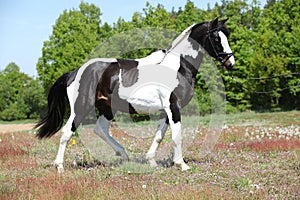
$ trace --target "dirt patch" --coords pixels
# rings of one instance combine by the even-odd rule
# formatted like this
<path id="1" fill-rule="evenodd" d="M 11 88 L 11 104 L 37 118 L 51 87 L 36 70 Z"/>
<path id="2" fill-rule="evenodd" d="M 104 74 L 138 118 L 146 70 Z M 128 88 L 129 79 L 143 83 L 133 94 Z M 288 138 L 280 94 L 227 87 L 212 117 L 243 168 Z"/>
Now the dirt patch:
<path id="1" fill-rule="evenodd" d="M 23 131 L 27 131 L 32 130 L 35 124 L 0 124 L 0 133 L 7 133 L 14 132 Z"/>

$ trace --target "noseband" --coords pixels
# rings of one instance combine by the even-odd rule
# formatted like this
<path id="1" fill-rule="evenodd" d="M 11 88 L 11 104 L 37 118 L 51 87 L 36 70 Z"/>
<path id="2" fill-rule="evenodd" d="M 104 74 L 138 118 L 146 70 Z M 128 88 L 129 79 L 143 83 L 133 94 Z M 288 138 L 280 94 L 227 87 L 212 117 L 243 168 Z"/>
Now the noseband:
<path id="1" fill-rule="evenodd" d="M 219 52 L 217 52 L 217 51 L 212 40 L 211 34 L 212 35 L 215 31 L 219 31 L 220 30 L 219 26 L 218 28 L 211 29 L 207 31 L 208 38 L 213 50 L 216 57 L 219 62 L 220 60 L 221 65 L 224 66 L 227 60 L 232 56 L 233 56 L 233 53 Z"/>

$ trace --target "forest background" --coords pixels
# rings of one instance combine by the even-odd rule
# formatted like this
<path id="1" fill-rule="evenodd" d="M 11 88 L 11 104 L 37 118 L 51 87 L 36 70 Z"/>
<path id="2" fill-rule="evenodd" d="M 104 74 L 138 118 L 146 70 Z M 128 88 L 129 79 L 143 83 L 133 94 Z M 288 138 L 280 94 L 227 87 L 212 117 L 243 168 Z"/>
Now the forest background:
<path id="1" fill-rule="evenodd" d="M 227 26 L 231 32 L 230 39 L 230 44 L 236 60 L 236 65 L 232 71 L 220 70 L 224 83 L 226 98 L 226 109 L 228 113 L 251 110 L 260 112 L 271 111 L 300 110 L 300 104 L 300 22 L 300 2 L 296 0 L 270 0 L 262 7 L 259 1 L 252 1 L 238 0 L 230 1 L 222 0 L 220 4 L 216 3 L 213 7 L 208 6 L 206 10 L 197 8 L 192 1 L 187 1 L 184 7 L 177 10 L 167 11 L 162 4 L 154 6 L 147 2 L 142 12 L 134 12 L 130 21 L 126 21 L 121 17 L 112 25 L 101 21 L 101 9 L 93 4 L 81 2 L 78 8 L 66 10 L 59 16 L 53 27 L 52 33 L 47 41 L 43 43 L 42 55 L 37 62 L 36 68 L 38 76 L 34 78 L 20 71 L 20 67 L 12 61 L 4 70 L 0 71 L 0 120 L 9 121 L 23 119 L 36 119 L 45 114 L 48 90 L 58 77 L 65 73 L 81 66 L 100 43 L 117 34 L 138 28 L 152 27 L 173 30 L 179 33 L 189 26 L 194 23 L 211 20 L 217 17 L 221 19 L 229 18 Z M 209 114 L 211 110 L 210 94 L 207 88 L 207 84 L 199 72 L 196 84 L 196 92 L 197 102 L 201 115 Z M 156 49 L 139 49 L 120 56 L 126 58 L 136 58 L 145 56 Z M 131 41 L 134 46 L 135 41 Z"/>

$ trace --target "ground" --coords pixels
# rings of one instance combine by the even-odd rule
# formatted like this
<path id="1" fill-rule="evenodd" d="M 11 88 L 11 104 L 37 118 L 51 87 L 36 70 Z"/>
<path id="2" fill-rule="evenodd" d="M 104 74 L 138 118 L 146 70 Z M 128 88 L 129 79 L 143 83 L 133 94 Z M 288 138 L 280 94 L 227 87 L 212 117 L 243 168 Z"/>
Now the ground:
<path id="1" fill-rule="evenodd" d="M 27 131 L 31 130 L 34 126 L 34 124 L 30 124 L 32 123 L 28 124 L 0 124 L 0 133 L 7 133 L 14 132 L 23 131 Z"/>
<path id="2" fill-rule="evenodd" d="M 168 131 L 166 137 L 159 150 L 157 158 L 158 168 L 152 168 L 145 162 L 144 155 L 151 143 L 152 137 L 141 138 L 123 131 L 126 127 L 120 124 L 111 128 L 112 135 L 124 145 L 130 156 L 131 162 L 123 162 L 103 143 L 93 134 L 90 128 L 83 128 L 69 142 L 65 158 L 65 174 L 59 174 L 51 164 L 55 157 L 57 151 L 60 133 L 48 140 L 39 140 L 34 135 L 34 131 L 23 131 L 30 129 L 32 125 L 1 125 L 0 144 L 0 199 L 158 199 L 300 199 L 300 111 L 277 113 L 245 113 L 226 116 L 226 123 L 216 144 L 213 152 L 205 156 L 201 156 L 201 146 L 206 135 L 210 117 L 203 117 L 192 140 L 184 143 L 184 157 L 192 170 L 184 172 L 172 164 L 172 142 Z M 132 130 L 149 132 L 144 122 L 143 126 L 128 126 L 128 131 Z"/>

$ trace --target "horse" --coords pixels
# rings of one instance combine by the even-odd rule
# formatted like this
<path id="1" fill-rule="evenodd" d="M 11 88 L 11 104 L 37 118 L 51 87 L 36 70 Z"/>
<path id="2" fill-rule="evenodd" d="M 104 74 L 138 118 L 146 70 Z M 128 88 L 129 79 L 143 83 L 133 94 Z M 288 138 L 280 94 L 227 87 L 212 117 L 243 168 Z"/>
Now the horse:
<path id="1" fill-rule="evenodd" d="M 196 76 L 204 55 L 206 52 L 212 57 L 219 61 L 222 67 L 228 70 L 233 68 L 235 60 L 228 41 L 229 31 L 225 26 L 225 22 L 229 19 L 221 20 L 217 18 L 211 21 L 197 23 L 188 27 L 174 40 L 169 48 L 156 51 L 143 58 L 135 59 L 103 58 L 91 59 L 80 67 L 59 77 L 49 90 L 48 97 L 48 107 L 46 115 L 36 124 L 37 131 L 36 136 L 41 139 L 51 137 L 63 127 L 58 150 L 54 163 L 59 173 L 63 171 L 64 153 L 68 142 L 87 114 L 93 109 L 97 109 L 99 115 L 97 119 L 94 131 L 101 138 L 125 161 L 129 160 L 125 148 L 110 135 L 109 130 L 110 125 L 117 111 L 126 112 L 130 114 L 136 114 L 156 112 L 161 112 L 160 118 L 153 142 L 146 154 L 146 158 L 151 166 L 156 166 L 155 153 L 164 137 L 168 126 L 170 126 L 174 149 L 173 163 L 181 168 L 182 172 L 191 168 L 183 160 L 182 149 L 181 120 L 180 110 L 189 103 L 194 93 L 194 87 Z M 70 106 L 70 115 L 64 126 L 64 117 L 66 109 L 66 98 Z"/>

